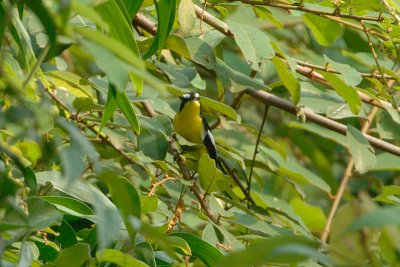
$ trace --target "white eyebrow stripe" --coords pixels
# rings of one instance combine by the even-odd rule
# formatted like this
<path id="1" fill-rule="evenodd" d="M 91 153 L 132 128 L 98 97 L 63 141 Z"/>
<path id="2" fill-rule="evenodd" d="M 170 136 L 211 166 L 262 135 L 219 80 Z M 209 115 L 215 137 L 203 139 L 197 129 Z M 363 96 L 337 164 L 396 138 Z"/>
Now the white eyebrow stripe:
<path id="1" fill-rule="evenodd" d="M 200 98 L 200 95 L 197 93 L 195 93 L 194 96 L 196 98 Z"/>
<path id="2" fill-rule="evenodd" d="M 183 98 L 188 99 L 190 98 L 190 94 L 186 94 L 182 95 Z"/>

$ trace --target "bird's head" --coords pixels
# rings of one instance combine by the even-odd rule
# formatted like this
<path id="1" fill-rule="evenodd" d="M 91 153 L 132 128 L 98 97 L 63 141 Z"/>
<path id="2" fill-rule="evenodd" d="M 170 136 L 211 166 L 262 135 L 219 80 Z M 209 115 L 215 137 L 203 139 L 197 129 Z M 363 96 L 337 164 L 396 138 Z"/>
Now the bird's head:
<path id="1" fill-rule="evenodd" d="M 197 93 L 195 93 L 191 92 L 193 93 L 188 93 L 183 95 L 180 97 L 181 99 L 180 111 L 182 111 L 182 110 L 186 104 L 192 101 L 194 101 L 198 103 L 200 106 L 200 95 Z"/>

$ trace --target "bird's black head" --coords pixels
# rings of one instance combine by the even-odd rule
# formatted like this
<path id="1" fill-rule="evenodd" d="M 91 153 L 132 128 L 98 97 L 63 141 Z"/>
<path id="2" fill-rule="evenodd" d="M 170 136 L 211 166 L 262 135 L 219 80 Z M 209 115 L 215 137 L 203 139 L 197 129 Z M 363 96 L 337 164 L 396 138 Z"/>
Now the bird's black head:
<path id="1" fill-rule="evenodd" d="M 200 102 L 200 95 L 197 93 L 195 93 L 191 92 L 193 93 L 188 93 L 183 95 L 180 97 L 182 102 L 181 103 L 180 107 L 180 111 L 182 110 L 186 103 L 192 101 L 196 101 Z"/>

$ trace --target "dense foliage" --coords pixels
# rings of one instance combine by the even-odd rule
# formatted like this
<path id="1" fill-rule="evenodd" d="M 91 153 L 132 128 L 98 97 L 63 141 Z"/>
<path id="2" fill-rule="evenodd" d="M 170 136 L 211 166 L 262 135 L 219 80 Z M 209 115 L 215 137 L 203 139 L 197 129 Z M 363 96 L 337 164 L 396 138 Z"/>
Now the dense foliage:
<path id="1" fill-rule="evenodd" d="M 0 2 L 0 253 L 0 266 L 345 266 L 400 266 L 400 130 L 400 104 L 398 64 L 400 52 L 400 4 L 396 0 L 243 1 L 215 0 L 202 1 L 184 0 L 26 1 L 4 0 Z M 174 133 L 171 121 L 179 107 L 179 96 L 192 91 L 200 92 L 203 112 L 212 128 L 222 162 L 229 171 L 227 175 L 218 170 L 201 145 L 189 143 Z"/>

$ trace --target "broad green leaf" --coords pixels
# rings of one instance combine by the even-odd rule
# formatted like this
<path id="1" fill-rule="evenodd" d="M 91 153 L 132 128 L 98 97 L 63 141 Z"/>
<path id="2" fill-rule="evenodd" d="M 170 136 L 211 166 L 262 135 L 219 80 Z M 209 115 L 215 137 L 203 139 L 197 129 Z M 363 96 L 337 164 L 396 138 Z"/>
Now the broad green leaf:
<path id="1" fill-rule="evenodd" d="M 96 253 L 96 258 L 99 263 L 104 263 L 108 262 L 116 264 L 120 266 L 142 267 L 144 267 L 148 266 L 147 264 L 134 258 L 130 255 L 114 249 L 103 249 L 105 250 L 101 250 Z"/>
<path id="2" fill-rule="evenodd" d="M 183 34 L 190 34 L 194 27 L 197 20 L 197 17 L 194 10 L 194 5 L 192 1 L 193 0 L 183 0 L 179 3 L 178 10 L 178 18 L 181 30 L 182 30 Z"/>
<path id="3" fill-rule="evenodd" d="M 171 235 L 166 237 L 166 240 L 170 246 L 174 248 L 179 250 L 183 255 L 192 255 L 191 250 L 187 242 L 183 238 L 176 236 Z"/>
<path id="4" fill-rule="evenodd" d="M 238 120 L 238 117 L 236 111 L 231 107 L 221 102 L 205 97 L 201 97 L 201 100 L 202 108 L 209 109 L 219 112 L 236 121 Z"/>
<path id="5" fill-rule="evenodd" d="M 25 0 L 24 2 L 35 14 L 38 19 L 39 19 L 43 26 L 46 30 L 49 42 L 50 48 L 50 53 L 52 49 L 53 49 L 56 41 L 57 32 L 56 25 L 54 22 L 52 17 L 47 10 L 42 1 L 33 1 Z"/>
<path id="6" fill-rule="evenodd" d="M 132 216 L 140 219 L 141 209 L 140 198 L 138 193 L 134 186 L 127 179 L 120 177 L 116 174 L 111 171 L 107 171 L 101 174 L 101 179 L 108 185 L 113 201 L 119 210 L 124 221 L 132 242 L 133 243 L 135 242 L 136 232 L 133 228 L 129 222 L 129 217 Z"/>
<path id="7" fill-rule="evenodd" d="M 127 20 L 123 16 L 126 12 L 125 7 L 120 0 L 109 0 L 111 1 L 104 2 L 96 6 L 96 9 L 102 17 L 105 22 L 108 23 L 110 35 L 123 44 L 133 52 L 135 56 L 139 57 L 139 52 L 137 44 L 133 34 L 133 30 L 131 24 L 132 17 Z M 135 87 L 137 94 L 140 95 L 143 89 L 143 80 L 140 75 L 130 71 L 129 75 Z M 119 1 L 120 5 L 117 4 Z"/>
<path id="8" fill-rule="evenodd" d="M 397 139 L 397 141 L 400 137 L 399 129 L 400 123 L 398 123 L 393 120 L 393 116 L 388 112 L 382 112 L 378 115 L 377 124 L 377 129 L 379 134 L 381 138 L 386 139 Z"/>
<path id="9" fill-rule="evenodd" d="M 112 118 L 113 114 L 117 108 L 118 106 L 116 99 L 116 94 L 115 89 L 113 86 L 109 86 L 107 93 L 107 100 L 106 104 L 102 118 L 100 129 L 101 130 L 105 127 L 107 122 Z"/>
<path id="10" fill-rule="evenodd" d="M 222 191 L 229 186 L 229 178 L 224 175 L 217 169 L 216 164 L 214 160 L 210 158 L 208 154 L 203 154 L 200 159 L 198 169 L 200 185 L 207 193 L 218 191 Z"/>
<path id="11" fill-rule="evenodd" d="M 79 243 L 73 246 L 62 250 L 62 251 L 57 258 L 55 262 L 55 266 L 65 267 L 74 266 L 80 266 L 84 265 L 91 259 L 90 252 L 90 248 L 88 244 L 83 243 Z"/>
<path id="12" fill-rule="evenodd" d="M 148 212 L 153 212 L 157 211 L 158 205 L 158 199 L 156 195 L 148 196 L 140 195 L 141 211 L 141 213 L 145 214 Z"/>
<path id="13" fill-rule="evenodd" d="M 323 17 L 309 13 L 303 15 L 303 19 L 306 25 L 309 27 L 318 43 L 324 46 L 329 46 L 333 44 L 342 33 L 342 29 L 341 25 L 333 21 Z"/>
<path id="14" fill-rule="evenodd" d="M 300 237 L 286 236 L 276 236 L 278 237 L 260 238 L 251 243 L 245 250 L 231 253 L 222 260 L 217 266 L 227 266 L 231 267 L 238 266 L 254 266 L 284 264 L 293 264 L 300 263 L 310 258 L 329 266 L 334 263 L 327 257 L 319 251 L 319 242 Z"/>
<path id="15" fill-rule="evenodd" d="M 93 98 L 94 96 L 93 92 L 91 88 L 87 83 L 85 84 L 83 78 L 78 75 L 74 73 L 66 71 L 61 71 L 56 70 L 52 71 L 44 72 L 44 75 L 48 76 L 52 78 L 51 81 L 57 86 L 62 86 L 62 87 L 67 89 L 70 93 L 77 97 L 88 97 Z"/>
<path id="16" fill-rule="evenodd" d="M 394 204 L 400 204 L 400 198 L 397 196 L 400 196 L 400 186 L 394 185 L 387 185 L 389 186 L 384 186 L 382 189 L 382 193 L 374 198 L 374 201 L 385 202 L 385 203 Z"/>
<path id="17" fill-rule="evenodd" d="M 135 17 L 137 13 L 142 5 L 144 1 L 144 0 L 131 1 L 129 0 L 122 0 L 123 3 L 129 15 L 129 18 L 131 22 Z"/>
<path id="18" fill-rule="evenodd" d="M 309 204 L 299 198 L 295 198 L 290 201 L 290 204 L 295 212 L 301 217 L 303 221 L 307 226 L 310 231 L 314 233 L 316 232 L 320 232 L 323 230 L 326 223 L 326 218 L 324 213 L 321 207 L 312 205 Z"/>
<path id="19" fill-rule="evenodd" d="M 268 37 L 265 33 L 258 29 L 249 25 L 232 21 L 228 21 L 228 25 L 230 30 L 233 34 L 236 42 L 247 61 L 248 64 L 250 64 L 253 70 L 259 71 L 261 66 L 265 65 L 267 60 L 272 58 L 275 54 Z"/>
<path id="20" fill-rule="evenodd" d="M 57 240 L 60 244 L 63 249 L 70 247 L 78 243 L 78 241 L 74 230 L 70 224 L 65 220 L 63 220 L 61 224 L 57 229 L 56 231 L 60 234 L 56 238 Z"/>
<path id="21" fill-rule="evenodd" d="M 125 117 L 129 122 L 133 131 L 137 134 L 141 133 L 140 132 L 140 128 L 136 114 L 132 104 L 129 99 L 126 93 L 127 92 L 118 92 L 118 90 L 115 90 L 116 98 L 117 103 L 123 113 Z M 111 87 L 113 87 L 112 84 Z"/>
<path id="22" fill-rule="evenodd" d="M 219 262 L 224 258 L 223 254 L 215 247 L 205 241 L 194 235 L 187 233 L 180 232 L 178 233 L 172 233 L 171 236 L 176 236 L 181 238 L 185 240 L 189 246 L 191 250 L 192 255 L 199 258 L 206 266 L 218 266 Z"/>
<path id="23" fill-rule="evenodd" d="M 400 225 L 400 206 L 387 206 L 385 207 L 381 207 L 369 213 L 362 215 L 357 219 L 351 223 L 348 230 L 356 231 L 361 229 L 365 227 L 382 227 L 390 225 Z"/>
<path id="24" fill-rule="evenodd" d="M 31 197 L 26 200 L 26 202 L 29 213 L 25 214 L 22 210 L 12 210 L 6 214 L 0 223 L 0 227 L 4 230 L 9 229 L 24 228 L 29 231 L 35 231 L 44 229 L 49 226 L 55 224 L 61 224 L 62 214 L 57 211 L 55 207 L 46 201 L 40 198 L 36 197 Z"/>
<path id="25" fill-rule="evenodd" d="M 143 152 L 143 154 L 155 160 L 162 160 L 166 157 L 168 150 L 169 146 L 168 139 L 165 132 L 161 130 L 147 127 L 143 126 L 140 134 L 137 140 L 138 144 L 138 148 Z M 154 120 L 149 123 L 159 124 Z"/>
<path id="26" fill-rule="evenodd" d="M 242 91 L 247 88 L 260 89 L 264 89 L 268 88 L 260 79 L 252 78 L 240 72 L 235 70 L 229 66 L 223 61 L 217 58 L 216 69 L 215 69 L 218 78 L 223 84 L 226 88 L 233 92 L 238 92 Z"/>
<path id="27" fill-rule="evenodd" d="M 20 252 L 18 263 L 17 267 L 24 266 L 32 266 L 33 257 L 34 257 L 33 253 L 30 246 L 29 246 L 28 242 L 24 241 L 23 241 L 19 252 Z"/>
<path id="28" fill-rule="evenodd" d="M 283 24 L 281 20 L 280 20 L 271 13 L 267 7 L 263 6 L 253 6 L 255 13 L 260 19 L 267 19 L 274 25 L 279 29 L 281 29 L 283 28 Z"/>
<path id="29" fill-rule="evenodd" d="M 90 208 L 83 202 L 74 198 L 62 196 L 44 196 L 43 199 L 51 203 L 57 207 L 62 212 L 77 216 L 88 215 L 94 215 L 94 211 Z"/>
<path id="30" fill-rule="evenodd" d="M 349 65 L 347 64 L 342 64 L 334 61 L 325 55 L 326 56 L 324 56 L 328 63 L 332 66 L 334 70 L 338 71 L 341 75 L 346 84 L 350 86 L 356 86 L 362 81 L 362 77 L 360 73 L 355 69 Z"/>
<path id="31" fill-rule="evenodd" d="M 92 98 L 86 97 L 78 97 L 74 99 L 73 104 L 74 108 L 76 108 L 78 112 L 85 112 L 93 110 L 98 110 L 102 108 L 103 107 L 99 105 L 94 102 Z"/>
<path id="32" fill-rule="evenodd" d="M 376 156 L 376 162 L 375 166 L 371 166 L 370 170 L 373 171 L 380 171 L 391 170 L 396 171 L 400 170 L 400 157 L 397 156 L 389 153 L 381 153 L 377 155 Z"/>
<path id="33" fill-rule="evenodd" d="M 330 83 L 335 90 L 346 102 L 349 106 L 351 110 L 354 114 L 358 114 L 360 111 L 362 104 L 361 100 L 355 88 L 346 84 L 337 74 L 330 73 L 324 72 L 326 73 L 323 73 L 324 78 Z"/>
<path id="34" fill-rule="evenodd" d="M 196 37 L 190 37 L 184 39 L 191 60 L 201 65 L 210 70 L 215 69 L 216 65 L 216 57 L 212 47 L 202 40 Z M 175 42 L 179 42 L 179 39 L 175 38 Z M 183 50 L 183 56 L 186 50 Z"/>
<path id="35" fill-rule="evenodd" d="M 158 25 L 156 35 L 150 48 L 143 57 L 146 59 L 153 55 L 157 50 L 160 54 L 164 46 L 165 41 L 167 38 L 173 26 L 175 18 L 176 8 L 176 0 L 171 0 L 167 1 L 154 1 L 156 7 L 158 20 Z"/>
<path id="36" fill-rule="evenodd" d="M 376 164 L 376 160 L 375 153 L 373 147 L 369 144 L 368 140 L 364 137 L 360 131 L 348 124 L 348 126 L 346 134 L 348 143 L 353 159 L 355 163 L 355 167 L 358 172 L 362 174 L 366 172 Z"/>
<path id="37" fill-rule="evenodd" d="M 276 56 L 275 56 L 271 59 L 275 66 L 275 68 L 282 82 L 287 89 L 291 95 L 293 104 L 296 106 L 300 99 L 300 85 L 293 72 L 289 70 L 285 62 L 280 58 Z"/>
<path id="38" fill-rule="evenodd" d="M 155 260 L 155 256 L 153 248 L 149 242 L 143 242 L 136 245 L 134 251 L 134 257 L 143 262 L 147 264 L 151 267 L 156 267 L 157 265 Z"/>

